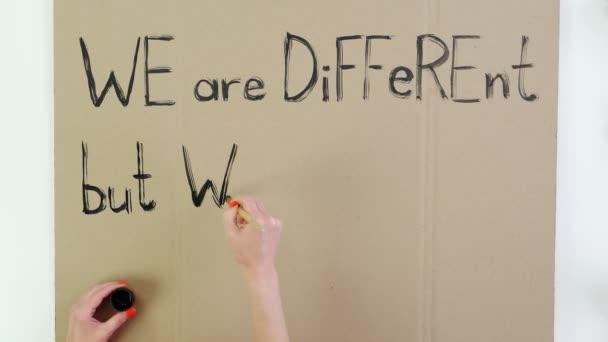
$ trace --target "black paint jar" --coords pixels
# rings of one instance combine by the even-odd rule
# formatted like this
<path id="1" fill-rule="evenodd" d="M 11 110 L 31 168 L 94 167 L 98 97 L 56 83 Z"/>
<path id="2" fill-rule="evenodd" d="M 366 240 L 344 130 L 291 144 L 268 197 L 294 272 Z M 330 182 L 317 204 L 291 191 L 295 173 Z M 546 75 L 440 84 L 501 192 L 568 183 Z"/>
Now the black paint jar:
<path id="1" fill-rule="evenodd" d="M 125 287 L 116 289 L 112 292 L 110 296 L 110 301 L 113 308 L 121 312 L 129 310 L 134 304 L 135 302 L 135 296 L 133 292 L 129 289 Z"/>

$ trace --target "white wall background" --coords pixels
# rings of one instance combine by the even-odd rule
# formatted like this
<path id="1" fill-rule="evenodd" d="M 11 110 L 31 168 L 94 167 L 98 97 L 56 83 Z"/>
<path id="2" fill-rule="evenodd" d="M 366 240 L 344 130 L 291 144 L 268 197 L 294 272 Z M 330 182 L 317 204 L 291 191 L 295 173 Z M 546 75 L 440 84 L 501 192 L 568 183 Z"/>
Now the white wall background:
<path id="1" fill-rule="evenodd" d="M 54 285 L 52 151 L 52 0 L 1 0 L 0 9 L 0 97 L 4 109 L 0 116 L 0 275 L 0 341 L 18 342 L 23 341 L 41 342 L 54 341 Z M 558 165 L 556 287 L 556 342 L 608 342 L 608 0 L 562 0 L 559 136 Z"/>
<path id="2" fill-rule="evenodd" d="M 52 157 L 53 153 L 52 140 L 53 121 L 52 114 L 52 0 L 0 0 L 0 100 L 3 108 L 0 113 L 0 303 L 3 307 L 0 311 L 0 342 L 54 342 L 54 270 Z"/>
<path id="3" fill-rule="evenodd" d="M 608 0 L 562 0 L 560 51 L 560 102 L 558 140 L 557 246 L 556 265 L 556 322 L 555 329 L 557 342 L 608 342 L 608 28 Z"/>

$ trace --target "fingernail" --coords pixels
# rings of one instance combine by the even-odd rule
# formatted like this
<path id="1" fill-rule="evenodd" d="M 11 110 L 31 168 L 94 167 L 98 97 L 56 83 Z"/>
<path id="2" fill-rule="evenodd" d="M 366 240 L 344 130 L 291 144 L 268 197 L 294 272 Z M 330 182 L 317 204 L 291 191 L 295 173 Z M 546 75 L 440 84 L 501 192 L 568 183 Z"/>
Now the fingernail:
<path id="1" fill-rule="evenodd" d="M 232 201 L 231 201 L 229 205 L 231 209 L 232 208 L 235 207 L 239 205 L 238 201 L 234 200 Z"/>
<path id="2" fill-rule="evenodd" d="M 127 286 L 128 284 L 128 282 L 126 281 L 119 281 L 118 284 L 120 285 Z"/>
<path id="3" fill-rule="evenodd" d="M 135 308 L 131 308 L 127 310 L 126 313 L 127 318 L 129 318 L 133 317 L 136 313 L 137 312 Z"/>

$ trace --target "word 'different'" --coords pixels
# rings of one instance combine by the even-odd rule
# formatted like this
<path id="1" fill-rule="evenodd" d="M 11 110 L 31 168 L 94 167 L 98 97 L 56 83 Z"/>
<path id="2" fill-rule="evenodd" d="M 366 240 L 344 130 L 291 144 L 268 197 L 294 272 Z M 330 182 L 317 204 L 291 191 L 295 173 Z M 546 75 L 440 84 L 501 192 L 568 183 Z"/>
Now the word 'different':
<path id="1" fill-rule="evenodd" d="M 131 189 L 127 187 L 122 195 L 117 195 L 114 187 L 110 186 L 100 186 L 97 182 L 95 186 L 89 179 L 88 171 L 89 163 L 89 157 L 88 146 L 84 141 L 82 144 L 82 197 L 83 213 L 88 215 L 101 213 L 106 210 L 108 206 L 113 213 L 132 213 L 133 209 Z M 201 206 L 206 194 L 210 189 L 213 200 L 219 208 L 223 205 L 227 196 L 230 175 L 237 151 L 236 143 L 232 148 L 225 171 L 221 187 L 219 191 L 214 183 L 209 179 L 206 180 L 201 188 L 197 188 L 187 147 L 182 146 L 183 157 L 187 182 L 189 189 L 193 205 L 197 207 Z M 151 181 L 152 175 L 144 171 L 144 152 L 142 143 L 137 142 L 136 149 L 137 173 L 133 174 L 132 178 L 136 180 L 138 192 L 138 201 L 142 211 L 146 212 L 153 211 L 157 206 L 156 200 L 148 200 L 146 192 L 146 181 Z M 116 199 L 120 196 L 120 200 Z"/>
<path id="2" fill-rule="evenodd" d="M 287 33 L 282 45 L 284 60 L 282 81 L 273 84 L 283 83 L 283 100 L 287 102 L 301 102 L 312 98 L 311 94 L 316 88 L 320 94 L 317 99 L 326 102 L 333 100 L 339 102 L 349 98 L 361 98 L 366 101 L 370 98 L 371 74 L 384 72 L 386 84 L 381 87 L 398 99 L 415 98 L 420 101 L 429 94 L 423 94 L 423 90 L 436 92 L 442 99 L 460 103 L 474 103 L 491 100 L 497 91 L 507 100 L 516 90 L 521 100 L 531 102 L 537 100 L 538 96 L 527 91 L 525 77 L 526 70 L 535 67 L 527 58 L 527 51 L 530 40 L 526 35 L 522 36 L 520 45 L 512 47 L 518 52 L 519 59 L 497 70 L 488 70 L 475 74 L 485 91 L 475 96 L 461 97 L 457 94 L 457 88 L 467 84 L 457 81 L 457 74 L 475 71 L 475 65 L 461 65 L 457 61 L 463 47 L 458 44 L 466 40 L 482 40 L 480 35 L 454 35 L 446 39 L 430 33 L 416 36 L 416 65 L 382 65 L 379 58 L 374 58 L 372 46 L 380 43 L 387 44 L 395 37 L 388 35 L 360 35 L 340 36 L 335 39 L 335 54 L 331 63 L 322 62 L 311 41 L 301 36 Z M 100 107 L 112 87 L 119 102 L 124 106 L 128 106 L 136 81 L 137 64 L 143 59 L 143 69 L 144 105 L 149 106 L 173 106 L 177 103 L 170 98 L 172 94 L 158 95 L 152 98 L 150 89 L 154 86 L 150 79 L 150 74 L 171 74 L 171 66 L 150 66 L 149 61 L 153 44 L 171 44 L 175 37 L 171 35 L 145 36 L 136 38 L 133 58 L 128 60 L 130 73 L 120 81 L 114 71 L 110 72 L 103 87 L 98 91 L 98 80 L 104 78 L 99 74 L 95 75 L 93 71 L 94 59 L 83 36 L 79 40 L 90 99 L 95 107 Z M 263 78 L 255 75 L 245 80 L 238 78 L 201 78 L 192 85 L 193 98 L 201 103 L 213 101 L 228 101 L 238 91 L 246 101 L 260 101 L 266 99 L 267 91 Z M 343 86 L 346 73 L 353 75 L 349 79 L 361 82 L 361 92 L 357 94 L 346 94 Z M 358 53 L 365 57 L 361 66 L 345 62 L 347 54 Z M 302 59 L 311 60 L 310 67 L 296 67 L 292 62 L 297 51 Z M 307 82 L 296 86 L 289 81 L 296 74 Z M 359 42 L 359 51 L 352 47 L 345 50 L 345 45 Z M 449 79 L 440 79 L 440 71 L 445 74 L 449 73 Z M 153 82 L 163 82 L 162 77 L 155 77 Z"/>

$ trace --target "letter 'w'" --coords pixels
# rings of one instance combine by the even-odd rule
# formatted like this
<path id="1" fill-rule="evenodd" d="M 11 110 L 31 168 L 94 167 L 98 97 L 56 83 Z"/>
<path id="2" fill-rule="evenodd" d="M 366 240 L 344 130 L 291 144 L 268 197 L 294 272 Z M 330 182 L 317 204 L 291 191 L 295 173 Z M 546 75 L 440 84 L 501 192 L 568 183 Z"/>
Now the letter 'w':
<path id="1" fill-rule="evenodd" d="M 225 201 L 227 194 L 231 170 L 235 159 L 238 147 L 236 144 L 233 144 L 232 150 L 228 162 L 225 173 L 220 192 L 218 193 L 216 186 L 211 180 L 207 179 L 202 187 L 199 191 L 196 185 L 193 174 L 190 160 L 187 148 L 182 145 L 186 173 L 192 197 L 193 204 L 197 207 L 200 207 L 208 190 L 211 189 L 214 202 L 217 206 L 221 208 Z"/>
<path id="2" fill-rule="evenodd" d="M 99 107 L 103 102 L 105 97 L 110 89 L 113 87 L 120 103 L 124 106 L 127 106 L 133 89 L 135 73 L 140 43 L 141 38 L 138 38 L 135 50 L 130 77 L 126 94 L 123 90 L 116 78 L 115 72 L 111 71 L 108 79 L 100 94 L 98 96 L 95 78 L 94 79 L 89 53 L 84 39 L 82 37 L 79 39 L 84 65 L 85 71 L 87 78 L 88 86 L 91 99 L 95 107 Z"/>

